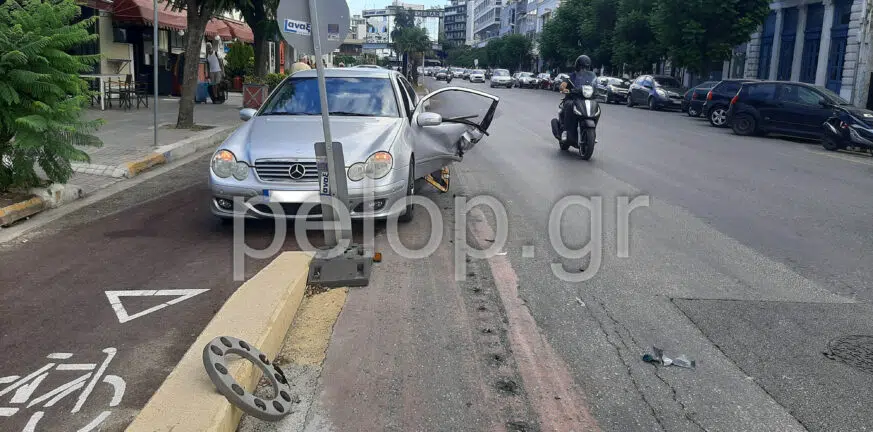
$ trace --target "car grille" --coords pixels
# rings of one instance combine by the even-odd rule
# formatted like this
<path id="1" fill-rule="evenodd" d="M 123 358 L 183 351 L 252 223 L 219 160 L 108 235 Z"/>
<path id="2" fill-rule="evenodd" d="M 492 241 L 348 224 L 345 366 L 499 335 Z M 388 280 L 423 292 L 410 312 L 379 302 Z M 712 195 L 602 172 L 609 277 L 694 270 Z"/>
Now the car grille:
<path id="1" fill-rule="evenodd" d="M 287 182 L 317 182 L 318 178 L 318 171 L 316 161 L 298 161 L 276 160 L 259 160 L 255 162 L 255 169 L 258 176 L 262 181 Z M 302 177 L 298 178 L 293 178 L 290 171 L 291 167 L 297 164 L 301 164 L 305 171 Z"/>

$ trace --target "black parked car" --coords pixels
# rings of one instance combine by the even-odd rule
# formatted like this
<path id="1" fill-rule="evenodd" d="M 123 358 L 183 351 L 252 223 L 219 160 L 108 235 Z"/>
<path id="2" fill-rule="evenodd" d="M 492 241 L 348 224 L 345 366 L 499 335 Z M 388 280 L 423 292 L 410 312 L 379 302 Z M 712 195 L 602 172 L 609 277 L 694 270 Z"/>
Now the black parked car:
<path id="1" fill-rule="evenodd" d="M 719 82 L 717 81 L 706 81 L 692 88 L 685 93 L 682 105 L 682 111 L 687 113 L 691 117 L 698 117 L 702 112 L 702 107 L 705 101 L 706 94 Z"/>
<path id="2" fill-rule="evenodd" d="M 607 103 L 625 103 L 630 83 L 630 82 L 622 79 L 613 77 L 598 77 L 595 81 L 595 90 L 597 97 L 602 98 Z"/>
<path id="3" fill-rule="evenodd" d="M 737 93 L 742 85 L 749 82 L 756 82 L 756 80 L 742 79 L 731 79 L 721 81 L 708 92 L 702 110 L 703 114 L 714 127 L 727 127 L 727 112 L 730 106 L 730 101 Z"/>
<path id="4" fill-rule="evenodd" d="M 824 124 L 834 113 L 834 108 L 840 106 L 850 106 L 849 102 L 826 88 L 798 82 L 764 81 L 743 84 L 739 91 L 731 100 L 728 117 L 734 133 L 742 135 L 773 133 L 798 137 L 813 138 L 821 138 L 824 130 Z"/>
<path id="5" fill-rule="evenodd" d="M 656 110 L 664 108 L 680 109 L 684 91 L 677 79 L 671 76 L 649 75 L 644 75 L 637 78 L 630 86 L 626 102 L 629 107 L 639 104 L 648 106 L 650 110 Z"/>
<path id="6" fill-rule="evenodd" d="M 565 73 L 560 73 L 552 80 L 551 85 L 551 90 L 556 92 L 560 90 L 560 85 L 564 80 L 569 78 L 569 75 Z"/>

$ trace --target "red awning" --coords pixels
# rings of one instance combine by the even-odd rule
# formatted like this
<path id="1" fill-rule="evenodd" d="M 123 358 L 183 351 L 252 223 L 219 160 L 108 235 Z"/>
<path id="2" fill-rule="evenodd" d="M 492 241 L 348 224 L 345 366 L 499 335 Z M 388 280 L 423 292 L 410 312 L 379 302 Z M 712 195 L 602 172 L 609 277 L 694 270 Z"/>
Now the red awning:
<path id="1" fill-rule="evenodd" d="M 230 28 L 221 20 L 214 18 L 207 23 L 205 32 L 208 37 L 213 38 L 216 36 L 220 36 L 223 41 L 228 41 L 232 38 L 232 34 Z"/>
<path id="2" fill-rule="evenodd" d="M 112 11 L 114 20 L 153 24 L 154 19 L 153 0 L 116 0 Z M 167 3 L 158 3 L 158 27 L 162 29 L 179 30 L 185 30 L 187 26 L 187 19 L 185 11 L 176 11 L 169 8 Z"/>
<path id="3" fill-rule="evenodd" d="M 112 10 L 114 20 L 150 24 L 154 21 L 153 0 L 115 0 Z M 228 19 L 214 18 L 207 23 L 205 31 L 206 36 L 212 38 L 219 36 L 224 40 L 228 41 L 234 38 L 250 43 L 254 42 L 253 31 L 244 23 Z M 173 10 L 168 7 L 168 3 L 165 1 L 158 4 L 159 22 L 158 27 L 162 29 L 179 30 L 185 30 L 187 26 L 187 13 L 182 10 Z"/>
<path id="4" fill-rule="evenodd" d="M 248 43 L 253 43 L 254 39 L 253 32 L 249 26 L 244 23 L 232 20 L 226 19 L 221 19 L 228 27 L 233 37 L 237 38 L 242 41 Z"/>

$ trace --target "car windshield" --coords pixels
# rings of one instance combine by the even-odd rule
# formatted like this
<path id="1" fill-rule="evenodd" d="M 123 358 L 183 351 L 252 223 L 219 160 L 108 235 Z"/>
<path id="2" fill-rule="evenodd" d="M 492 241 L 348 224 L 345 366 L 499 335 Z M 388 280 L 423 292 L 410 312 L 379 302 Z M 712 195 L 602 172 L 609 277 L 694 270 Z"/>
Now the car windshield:
<path id="1" fill-rule="evenodd" d="M 816 90 L 822 93 L 831 103 L 839 105 L 849 105 L 850 103 L 840 96 L 829 89 L 825 87 L 821 86 L 815 86 Z"/>
<path id="2" fill-rule="evenodd" d="M 655 80 L 655 86 L 660 87 L 677 88 L 681 87 L 678 81 L 671 77 L 656 77 Z"/>
<path id="3" fill-rule="evenodd" d="M 625 81 L 619 78 L 606 78 L 608 84 L 610 85 L 617 86 L 624 85 Z"/>
<path id="4" fill-rule="evenodd" d="M 497 69 L 493 71 L 493 75 L 496 76 L 508 76 L 509 74 L 509 72 L 507 70 L 503 69 Z"/>
<path id="5" fill-rule="evenodd" d="M 537 76 L 540 78 L 548 78 L 550 75 L 546 73 L 542 73 Z"/>
<path id="6" fill-rule="evenodd" d="M 388 78 L 327 77 L 325 81 L 329 111 L 331 115 L 386 117 L 394 117 L 399 116 L 394 91 Z M 321 107 L 316 77 L 288 79 L 267 102 L 260 115 L 321 115 Z"/>
<path id="7" fill-rule="evenodd" d="M 475 70 L 471 73 L 476 74 L 484 74 L 484 70 Z"/>
<path id="8" fill-rule="evenodd" d="M 533 74 L 529 72 L 521 72 L 520 74 L 519 72 L 519 77 L 532 77 Z"/>

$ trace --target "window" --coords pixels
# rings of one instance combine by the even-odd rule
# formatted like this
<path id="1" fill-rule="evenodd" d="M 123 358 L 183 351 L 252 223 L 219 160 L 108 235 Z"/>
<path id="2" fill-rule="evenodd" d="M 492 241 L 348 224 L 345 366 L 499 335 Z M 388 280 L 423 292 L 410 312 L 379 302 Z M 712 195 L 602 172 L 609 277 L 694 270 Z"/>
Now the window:
<path id="1" fill-rule="evenodd" d="M 776 84 L 772 83 L 768 83 L 764 84 L 757 84 L 748 86 L 746 90 L 746 94 L 749 99 L 757 101 L 763 101 L 774 100 L 776 93 Z"/>
<path id="2" fill-rule="evenodd" d="M 659 77 L 654 81 L 655 85 L 659 87 L 680 88 L 681 86 L 678 81 L 674 78 L 670 77 Z"/>
<path id="3" fill-rule="evenodd" d="M 401 83 L 398 77 L 398 86 L 400 90 L 400 96 L 403 102 L 407 118 L 412 114 L 412 108 L 411 97 L 408 92 L 404 85 Z"/>
<path id="4" fill-rule="evenodd" d="M 737 82 L 726 82 L 718 87 L 718 93 L 723 94 L 728 94 L 732 95 L 737 93 L 741 87 L 741 83 Z"/>
<path id="5" fill-rule="evenodd" d="M 399 117 L 395 94 L 388 78 L 358 78 L 330 77 L 325 80 L 329 112 L 333 115 L 388 117 Z M 285 81 L 266 103 L 261 115 L 320 115 L 321 107 L 316 77 L 308 78 L 293 78 Z"/>
<path id="6" fill-rule="evenodd" d="M 417 94 L 412 86 L 409 82 L 405 77 L 400 76 L 399 78 L 402 85 L 405 89 L 409 95 L 412 102 L 412 108 L 417 104 L 418 100 Z"/>

